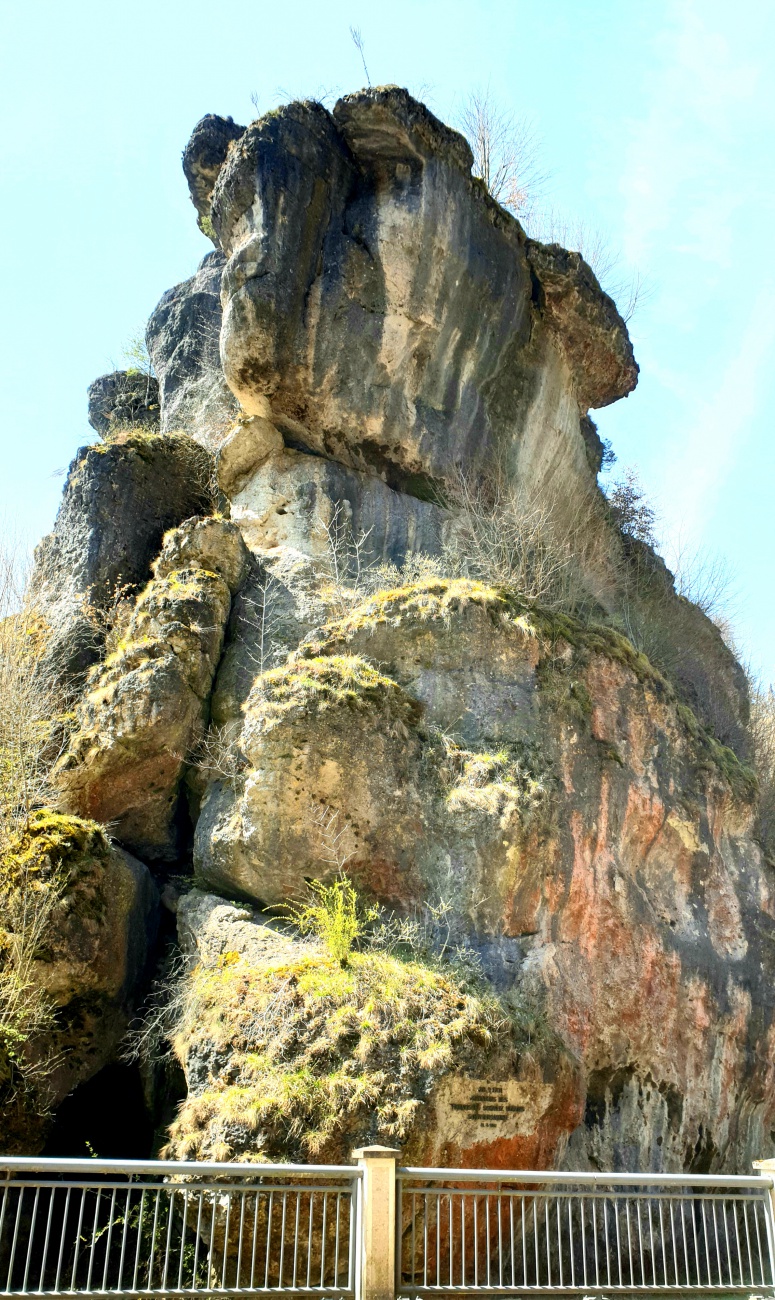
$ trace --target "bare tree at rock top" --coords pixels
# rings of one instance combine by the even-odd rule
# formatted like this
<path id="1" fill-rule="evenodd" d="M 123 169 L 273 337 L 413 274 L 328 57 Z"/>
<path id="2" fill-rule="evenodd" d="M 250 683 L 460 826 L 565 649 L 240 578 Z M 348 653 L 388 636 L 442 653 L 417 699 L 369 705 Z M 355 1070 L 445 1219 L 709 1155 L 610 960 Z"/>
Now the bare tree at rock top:
<path id="1" fill-rule="evenodd" d="M 474 154 L 473 173 L 484 182 L 493 198 L 516 215 L 525 215 L 546 180 L 538 165 L 539 145 L 530 123 L 500 108 L 488 90 L 471 92 L 458 117 L 458 123 Z"/>

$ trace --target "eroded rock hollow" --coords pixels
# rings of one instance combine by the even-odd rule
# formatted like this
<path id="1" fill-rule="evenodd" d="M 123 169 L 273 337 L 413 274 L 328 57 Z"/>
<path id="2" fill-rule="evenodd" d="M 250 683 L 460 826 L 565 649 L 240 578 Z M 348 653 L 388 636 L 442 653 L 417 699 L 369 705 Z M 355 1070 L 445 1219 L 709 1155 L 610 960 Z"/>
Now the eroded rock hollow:
<path id="1" fill-rule="evenodd" d="M 105 871 L 127 878 L 100 922 L 144 934 L 111 982 L 72 964 L 56 986 L 93 985 L 111 1008 L 94 1068 L 115 1057 L 116 1026 L 148 992 L 158 1032 L 143 1043 L 172 1042 L 186 1088 L 156 1139 L 176 1156 L 343 1159 L 366 1139 L 402 1144 L 413 1164 L 742 1171 L 774 1149 L 775 891 L 772 872 L 754 835 L 758 785 L 748 764 L 746 678 L 712 622 L 675 592 L 669 570 L 610 510 L 597 482 L 602 447 L 588 412 L 630 395 L 639 374 L 624 321 L 579 253 L 534 242 L 473 175 L 469 144 L 398 87 L 347 95 L 332 110 L 294 102 L 245 127 L 210 115 L 196 127 L 183 159 L 200 226 L 215 245 L 191 279 L 164 294 L 147 327 L 160 409 L 149 426 L 123 422 L 100 387 L 102 445 L 81 451 L 72 466 L 55 529 L 39 550 L 34 589 L 51 632 L 51 663 L 71 694 L 71 730 L 54 773 L 62 818 L 106 825 L 120 848 L 100 850 Z M 288 910 L 309 896 L 309 882 L 352 881 L 367 919 L 346 955 L 295 930 Z M 158 907 L 153 872 L 182 957 L 153 946 Z M 153 1058 L 144 1063 L 148 1088 L 159 1073 Z M 94 635 L 95 607 L 108 630 Z"/>

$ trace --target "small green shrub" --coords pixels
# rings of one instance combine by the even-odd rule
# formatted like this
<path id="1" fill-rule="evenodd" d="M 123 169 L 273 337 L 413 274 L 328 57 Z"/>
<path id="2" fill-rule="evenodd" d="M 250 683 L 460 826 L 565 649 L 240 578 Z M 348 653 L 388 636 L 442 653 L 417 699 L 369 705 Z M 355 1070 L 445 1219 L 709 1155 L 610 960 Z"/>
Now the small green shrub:
<path id="1" fill-rule="evenodd" d="M 379 917 L 379 908 L 364 906 L 350 880 L 342 871 L 330 885 L 316 879 L 308 882 L 310 901 L 280 906 L 277 910 L 296 927 L 302 935 L 313 935 L 321 941 L 329 956 L 343 967 L 347 967 L 353 949 L 358 940 L 364 937 L 369 924 Z"/>

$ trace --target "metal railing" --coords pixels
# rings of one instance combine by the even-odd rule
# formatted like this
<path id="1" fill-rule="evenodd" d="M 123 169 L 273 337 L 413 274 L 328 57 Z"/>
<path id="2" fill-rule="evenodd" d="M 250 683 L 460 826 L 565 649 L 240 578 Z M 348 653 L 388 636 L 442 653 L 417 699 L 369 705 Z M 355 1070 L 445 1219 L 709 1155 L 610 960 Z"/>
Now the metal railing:
<path id="1" fill-rule="evenodd" d="M 274 1293 L 352 1298 L 358 1290 L 361 1169 L 356 1167 L 79 1160 L 0 1159 L 0 1292 L 6 1295 L 130 1295 L 159 1296 Z"/>
<path id="2" fill-rule="evenodd" d="M 699 1295 L 774 1294 L 771 1178 L 479 1171 L 402 1168 L 397 1171 L 397 1292 L 408 1297 L 467 1291 L 515 1294 L 537 1292 L 634 1295 L 668 1293 Z"/>

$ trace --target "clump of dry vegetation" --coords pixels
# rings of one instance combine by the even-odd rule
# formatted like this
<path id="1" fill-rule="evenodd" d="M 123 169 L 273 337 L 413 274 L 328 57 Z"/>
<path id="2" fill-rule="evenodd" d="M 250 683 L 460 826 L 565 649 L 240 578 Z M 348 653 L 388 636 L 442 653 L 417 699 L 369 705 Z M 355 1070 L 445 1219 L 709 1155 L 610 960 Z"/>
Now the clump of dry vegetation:
<path id="1" fill-rule="evenodd" d="M 47 655 L 48 627 L 26 591 L 24 568 L 13 548 L 0 554 L 0 1102 L 3 1108 L 7 1143 L 16 1130 L 45 1107 L 45 1080 L 54 1062 L 45 1047 L 45 1037 L 53 1022 L 53 1007 L 35 977 L 35 965 L 54 912 L 72 875 L 74 859 L 94 850 L 94 835 L 107 850 L 98 828 L 51 812 L 50 770 L 64 745 L 69 719 Z"/>

